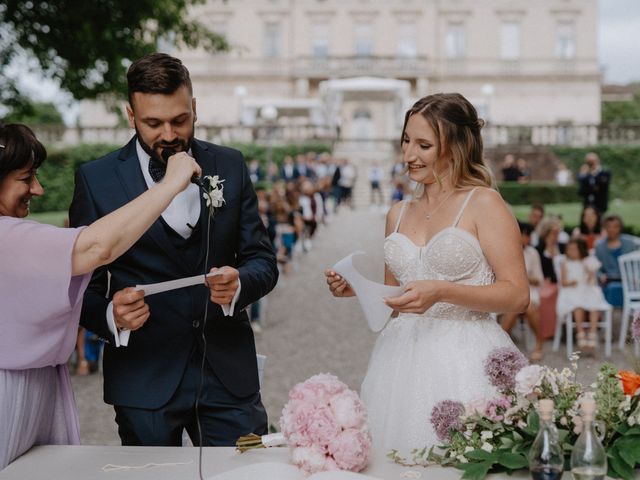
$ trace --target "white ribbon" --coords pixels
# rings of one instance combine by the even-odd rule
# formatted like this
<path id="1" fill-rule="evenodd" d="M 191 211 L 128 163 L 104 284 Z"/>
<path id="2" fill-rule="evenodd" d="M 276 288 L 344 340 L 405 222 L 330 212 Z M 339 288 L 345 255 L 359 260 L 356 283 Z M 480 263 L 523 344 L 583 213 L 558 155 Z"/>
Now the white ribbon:
<path id="1" fill-rule="evenodd" d="M 120 465 L 108 464 L 102 467 L 102 470 L 106 472 L 114 471 L 129 470 L 145 469 L 159 467 L 165 467 L 176 466 L 189 465 L 193 463 L 193 460 L 188 462 L 164 463 L 148 463 L 144 465 L 138 466 L 132 466 Z"/>
<path id="2" fill-rule="evenodd" d="M 270 434 L 262 436 L 261 439 L 264 446 L 268 448 L 277 446 L 286 445 L 286 439 L 282 433 L 273 433 L 275 434 Z"/>

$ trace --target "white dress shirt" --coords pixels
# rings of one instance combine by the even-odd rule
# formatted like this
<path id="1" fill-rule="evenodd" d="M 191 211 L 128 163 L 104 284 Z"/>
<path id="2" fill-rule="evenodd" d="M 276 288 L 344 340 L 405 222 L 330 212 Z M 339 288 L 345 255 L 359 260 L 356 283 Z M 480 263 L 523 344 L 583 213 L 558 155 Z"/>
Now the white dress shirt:
<path id="1" fill-rule="evenodd" d="M 200 199 L 200 191 L 197 185 L 190 183 L 186 189 L 177 194 L 161 215 L 165 222 L 175 231 L 185 239 L 191 235 L 193 229 L 188 225 L 195 226 L 199 220 L 201 206 Z M 113 302 L 110 302 L 107 307 L 106 314 L 109 330 L 114 334 L 116 347 L 127 346 L 131 332 L 130 330 L 118 331 L 113 313 Z M 136 140 L 136 151 L 144 179 L 148 189 L 152 188 L 155 184 L 149 173 L 148 168 L 151 156 L 145 152 L 139 142 Z M 220 305 L 225 316 L 232 316 L 241 290 L 240 279 L 238 288 L 230 304 Z M 191 156 L 191 150 L 187 153 Z"/>

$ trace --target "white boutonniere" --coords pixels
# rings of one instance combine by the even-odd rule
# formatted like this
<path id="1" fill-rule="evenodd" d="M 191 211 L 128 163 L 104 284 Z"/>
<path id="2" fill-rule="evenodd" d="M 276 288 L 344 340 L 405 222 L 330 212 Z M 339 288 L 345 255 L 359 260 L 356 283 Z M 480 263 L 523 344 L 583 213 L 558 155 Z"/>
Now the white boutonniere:
<path id="1" fill-rule="evenodd" d="M 210 216 L 213 216 L 215 209 L 224 205 L 225 201 L 223 194 L 223 185 L 224 179 L 220 179 L 218 175 L 211 176 L 207 174 L 204 178 L 208 184 L 207 192 L 203 192 L 203 197 L 206 201 L 206 205 L 209 209 Z"/>

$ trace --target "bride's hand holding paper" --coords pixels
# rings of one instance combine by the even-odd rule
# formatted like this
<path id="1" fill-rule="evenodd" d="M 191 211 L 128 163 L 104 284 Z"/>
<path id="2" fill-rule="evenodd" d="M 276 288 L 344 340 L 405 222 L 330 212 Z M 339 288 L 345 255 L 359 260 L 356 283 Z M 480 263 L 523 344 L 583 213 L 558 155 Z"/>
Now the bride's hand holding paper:
<path id="1" fill-rule="evenodd" d="M 385 304 L 397 312 L 423 314 L 436 303 L 442 301 L 442 288 L 446 282 L 434 280 L 423 280 L 410 282 L 405 285 L 403 294 L 395 297 L 384 297 Z"/>

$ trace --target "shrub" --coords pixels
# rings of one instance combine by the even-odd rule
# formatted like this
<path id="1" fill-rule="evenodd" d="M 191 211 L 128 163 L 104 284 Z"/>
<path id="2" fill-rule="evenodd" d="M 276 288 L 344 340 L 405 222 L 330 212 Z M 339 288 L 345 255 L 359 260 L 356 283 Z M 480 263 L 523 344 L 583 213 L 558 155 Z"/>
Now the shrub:
<path id="1" fill-rule="evenodd" d="M 577 191 L 577 186 L 559 186 L 552 182 L 534 182 L 527 184 L 521 184 L 514 182 L 501 182 L 498 189 L 503 198 L 511 205 L 528 205 L 538 203 L 544 204 L 569 203 L 580 201 Z"/>
<path id="2" fill-rule="evenodd" d="M 640 176 L 640 146 L 617 146 L 600 145 L 596 146 L 580 148 L 572 147 L 552 147 L 553 152 L 566 163 L 568 168 L 573 171 L 576 177 L 580 167 L 584 162 L 585 153 L 594 152 L 599 155 L 603 167 L 611 171 L 612 175 L 612 182 L 610 188 L 610 198 L 640 199 L 640 189 L 636 188 Z"/>

